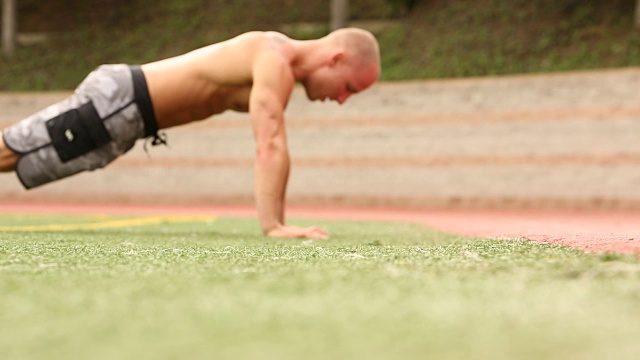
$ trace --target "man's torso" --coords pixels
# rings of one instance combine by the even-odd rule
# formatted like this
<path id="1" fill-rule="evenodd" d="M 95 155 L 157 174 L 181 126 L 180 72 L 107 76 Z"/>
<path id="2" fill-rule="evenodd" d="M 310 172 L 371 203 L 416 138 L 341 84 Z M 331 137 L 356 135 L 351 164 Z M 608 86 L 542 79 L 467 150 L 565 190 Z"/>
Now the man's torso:
<path id="1" fill-rule="evenodd" d="M 248 112 L 251 91 L 253 62 L 258 52 L 275 43 L 282 46 L 288 46 L 288 38 L 276 33 L 249 33 L 221 43 L 205 47 L 180 56 L 142 65 L 159 127 L 164 128 L 175 126 L 202 119 L 229 110 Z M 291 52 L 289 48 L 285 53 Z"/>

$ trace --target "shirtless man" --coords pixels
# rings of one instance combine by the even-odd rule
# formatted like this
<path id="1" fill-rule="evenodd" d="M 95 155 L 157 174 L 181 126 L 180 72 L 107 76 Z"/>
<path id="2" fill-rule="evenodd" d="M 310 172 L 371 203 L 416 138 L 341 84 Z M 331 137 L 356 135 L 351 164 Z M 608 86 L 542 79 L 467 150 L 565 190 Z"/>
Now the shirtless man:
<path id="1" fill-rule="evenodd" d="M 286 189 L 290 165 L 283 114 L 296 81 L 302 83 L 310 100 L 333 100 L 342 104 L 352 95 L 367 89 L 378 79 L 380 72 L 379 48 L 376 39 L 364 30 L 351 28 L 338 30 L 320 39 L 300 41 L 275 32 L 250 32 L 220 43 L 201 48 L 183 55 L 139 66 L 105 65 L 94 70 L 79 86 L 71 97 L 3 130 L 0 140 L 0 171 L 15 171 L 25 188 L 33 188 L 84 171 L 103 167 L 132 148 L 137 139 L 152 137 L 154 145 L 165 141 L 156 131 L 200 120 L 230 110 L 249 112 L 256 145 L 255 176 L 255 200 L 261 228 L 266 236 L 281 237 L 326 238 L 328 232 L 318 227 L 298 227 L 286 225 L 284 213 Z"/>

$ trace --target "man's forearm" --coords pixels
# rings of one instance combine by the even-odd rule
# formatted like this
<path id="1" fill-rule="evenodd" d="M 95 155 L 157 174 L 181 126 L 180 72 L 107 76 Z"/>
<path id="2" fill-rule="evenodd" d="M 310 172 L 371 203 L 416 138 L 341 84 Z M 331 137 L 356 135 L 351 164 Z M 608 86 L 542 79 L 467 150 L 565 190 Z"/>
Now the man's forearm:
<path id="1" fill-rule="evenodd" d="M 290 164 L 288 153 L 285 146 L 269 146 L 268 150 L 261 152 L 259 149 L 255 167 L 255 197 L 257 210 L 261 228 L 265 234 L 280 225 L 284 225 L 284 216 L 285 196 Z"/>

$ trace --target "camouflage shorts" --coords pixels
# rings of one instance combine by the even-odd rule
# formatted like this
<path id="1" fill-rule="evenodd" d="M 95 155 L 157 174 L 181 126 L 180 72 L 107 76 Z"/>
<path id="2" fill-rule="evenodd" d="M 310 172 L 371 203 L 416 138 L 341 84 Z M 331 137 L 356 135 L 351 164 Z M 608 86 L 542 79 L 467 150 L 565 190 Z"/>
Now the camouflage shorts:
<path id="1" fill-rule="evenodd" d="M 16 165 L 16 173 L 25 188 L 30 189 L 83 171 L 92 170 L 103 167 L 133 147 L 137 139 L 157 133 L 157 126 L 145 80 L 140 68 L 120 64 L 101 66 L 95 70 L 81 83 L 72 96 L 39 112 L 8 128 L 3 131 L 3 138 L 7 147 L 20 155 Z"/>

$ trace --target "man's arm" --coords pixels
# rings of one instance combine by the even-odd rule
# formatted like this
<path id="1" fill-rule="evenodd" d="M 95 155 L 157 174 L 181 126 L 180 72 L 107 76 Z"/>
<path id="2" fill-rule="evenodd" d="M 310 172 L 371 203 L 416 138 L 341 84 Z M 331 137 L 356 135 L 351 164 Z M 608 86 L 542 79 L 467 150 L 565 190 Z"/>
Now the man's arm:
<path id="1" fill-rule="evenodd" d="M 252 126 L 256 143 L 255 184 L 255 197 L 257 210 L 261 228 L 266 236 L 288 237 L 327 238 L 327 232 L 317 227 L 307 228 L 285 226 L 285 218 L 284 213 L 286 188 L 289 174 L 290 164 L 284 120 L 284 110 L 291 94 L 295 80 L 286 58 L 275 51 L 259 55 L 255 62 L 253 70 L 253 84 L 249 107 Z"/>

